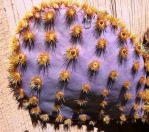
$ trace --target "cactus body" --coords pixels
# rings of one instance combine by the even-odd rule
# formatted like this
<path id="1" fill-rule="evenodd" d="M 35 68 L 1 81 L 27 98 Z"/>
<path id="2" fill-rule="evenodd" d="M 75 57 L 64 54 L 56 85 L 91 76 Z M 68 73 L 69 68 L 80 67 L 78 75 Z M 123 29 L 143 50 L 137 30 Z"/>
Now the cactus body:
<path id="1" fill-rule="evenodd" d="M 66 125 L 71 125 L 72 121 L 79 120 L 79 122 L 83 122 L 90 121 L 89 124 L 95 124 L 94 121 L 103 120 L 107 125 L 111 119 L 115 119 L 122 123 L 129 119 L 137 120 L 141 118 L 144 119 L 146 108 L 142 109 L 144 107 L 144 101 L 146 97 L 146 93 L 144 90 L 146 82 L 146 72 L 144 60 L 147 60 L 141 56 L 145 54 L 142 45 L 136 42 L 126 28 L 114 17 L 109 17 L 106 13 L 98 11 L 86 5 L 79 6 L 75 3 L 70 6 L 67 2 L 59 3 L 55 2 L 55 4 L 51 3 L 42 3 L 40 7 L 36 7 L 29 13 L 25 17 L 19 24 L 16 35 L 12 42 L 12 55 L 10 58 L 10 83 L 20 105 L 28 109 L 32 115 L 43 122 L 48 122 L 49 118 L 51 118 L 58 123 L 63 123 Z M 17 33 L 19 36 L 17 39 Z"/>

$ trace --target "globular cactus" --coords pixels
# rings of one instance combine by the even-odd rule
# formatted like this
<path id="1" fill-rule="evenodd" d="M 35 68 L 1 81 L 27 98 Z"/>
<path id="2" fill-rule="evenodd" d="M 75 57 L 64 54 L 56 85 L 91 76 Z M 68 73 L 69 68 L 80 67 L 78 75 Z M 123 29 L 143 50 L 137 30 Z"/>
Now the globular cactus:
<path id="1" fill-rule="evenodd" d="M 12 41 L 12 55 L 10 56 L 9 71 L 10 75 L 9 80 L 15 96 L 19 103 L 19 106 L 29 110 L 32 118 L 37 121 L 39 120 L 44 124 L 49 123 L 60 124 L 64 124 L 64 126 L 70 126 L 73 124 L 86 124 L 90 126 L 96 126 L 100 120 L 109 125 L 111 120 L 116 120 L 121 124 L 130 120 L 136 121 L 141 118 L 144 123 L 147 118 L 147 112 L 149 112 L 149 106 L 145 104 L 149 101 L 148 91 L 145 90 L 145 86 L 149 86 L 149 78 L 146 78 L 146 74 L 149 69 L 149 56 L 145 51 L 141 43 L 137 42 L 136 36 L 131 34 L 121 22 L 117 18 L 110 16 L 105 12 L 99 11 L 85 4 L 81 5 L 75 3 L 64 1 L 62 2 L 54 2 L 46 3 L 44 2 L 39 6 L 34 7 L 18 24 L 16 32 Z"/>

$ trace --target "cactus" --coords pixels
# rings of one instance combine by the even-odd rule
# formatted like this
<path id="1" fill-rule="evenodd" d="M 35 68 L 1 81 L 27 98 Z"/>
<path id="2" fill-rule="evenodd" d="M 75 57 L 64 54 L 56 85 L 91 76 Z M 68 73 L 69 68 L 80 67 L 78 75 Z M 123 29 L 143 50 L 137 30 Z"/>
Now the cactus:
<path id="1" fill-rule="evenodd" d="M 149 78 L 146 78 L 146 74 L 149 69 L 148 55 L 145 51 L 141 43 L 137 42 L 135 35 L 132 35 L 126 28 L 117 18 L 110 16 L 105 12 L 96 10 L 96 9 L 85 4 L 72 3 L 65 1 L 60 2 L 43 2 L 40 6 L 36 6 L 26 14 L 24 18 L 19 22 L 14 36 L 11 43 L 11 47 L 12 53 L 10 57 L 9 68 L 10 77 L 9 78 L 10 85 L 18 102 L 20 107 L 28 110 L 34 120 L 39 121 L 44 124 L 48 123 L 61 124 L 68 127 L 74 123 L 79 125 L 85 124 L 91 126 L 96 126 L 100 120 L 106 124 L 109 124 L 111 120 L 116 120 L 121 124 L 122 124 L 132 119 L 135 123 L 139 118 L 144 122 L 146 121 L 149 110 L 147 103 L 149 96 L 145 86 L 149 86 Z"/>

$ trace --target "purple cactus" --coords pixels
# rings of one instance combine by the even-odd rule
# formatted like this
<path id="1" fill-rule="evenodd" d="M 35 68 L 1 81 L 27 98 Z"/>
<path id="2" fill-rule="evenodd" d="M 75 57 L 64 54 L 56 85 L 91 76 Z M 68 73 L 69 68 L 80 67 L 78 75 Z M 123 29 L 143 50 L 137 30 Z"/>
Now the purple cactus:
<path id="1" fill-rule="evenodd" d="M 66 126 L 70 126 L 72 123 L 81 124 L 85 123 L 89 125 L 94 126 L 98 121 L 102 121 L 107 124 L 108 124 L 112 118 L 118 120 L 121 124 L 130 119 L 134 121 L 138 119 L 146 120 L 144 101 L 145 95 L 144 89 L 146 82 L 146 70 L 143 56 L 144 52 L 142 45 L 135 41 L 135 37 L 115 18 L 110 16 L 104 12 L 98 11 L 86 5 L 79 6 L 74 2 L 71 6 L 66 2 L 54 2 L 50 3 L 43 3 L 38 7 L 34 7 L 32 11 L 28 13 L 18 25 L 16 34 L 12 42 L 12 55 L 10 58 L 10 66 L 9 70 L 10 74 L 10 84 L 14 92 L 15 97 L 20 102 L 19 106 L 28 109 L 33 119 L 39 120 L 44 123 L 52 121 L 58 124 L 62 123 Z"/>

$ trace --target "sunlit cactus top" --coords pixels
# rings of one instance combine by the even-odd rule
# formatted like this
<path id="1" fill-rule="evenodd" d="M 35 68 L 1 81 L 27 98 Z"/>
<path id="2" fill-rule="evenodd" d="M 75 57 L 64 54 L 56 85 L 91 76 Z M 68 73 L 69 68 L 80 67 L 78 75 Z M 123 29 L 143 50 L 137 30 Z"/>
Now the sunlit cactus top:
<path id="1" fill-rule="evenodd" d="M 149 71 L 149 57 L 146 53 L 142 45 L 136 39 L 117 18 L 110 16 L 105 12 L 99 11 L 85 4 L 81 5 L 77 3 L 70 3 L 66 1 L 62 2 L 52 2 L 46 3 L 44 2 L 40 5 L 35 7 L 29 12 L 25 16 L 18 24 L 16 31 L 11 43 L 12 55 L 10 56 L 9 71 L 10 75 L 9 77 L 10 85 L 19 104 L 19 106 L 29 110 L 32 118 L 37 121 L 40 120 L 43 124 L 50 123 L 63 124 L 66 126 L 71 126 L 74 122 L 77 124 L 85 124 L 95 126 L 98 121 L 102 121 L 106 124 L 109 124 L 112 119 L 116 119 L 121 124 L 130 120 L 135 121 L 139 119 L 145 122 L 147 117 L 146 114 L 149 110 L 149 106 L 144 104 L 149 100 L 148 92 L 145 90 L 145 86 L 149 86 L 149 78 L 146 78 L 146 71 Z"/>

